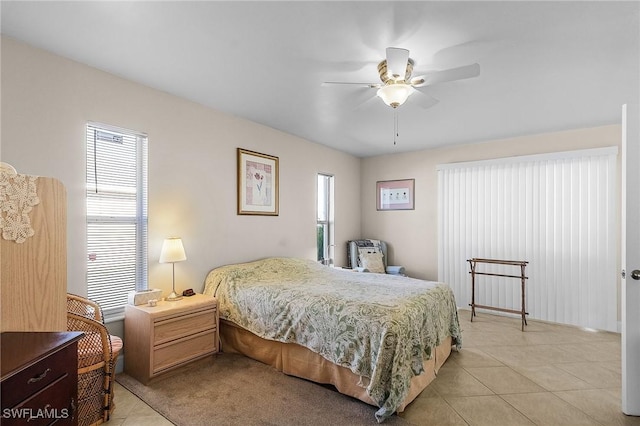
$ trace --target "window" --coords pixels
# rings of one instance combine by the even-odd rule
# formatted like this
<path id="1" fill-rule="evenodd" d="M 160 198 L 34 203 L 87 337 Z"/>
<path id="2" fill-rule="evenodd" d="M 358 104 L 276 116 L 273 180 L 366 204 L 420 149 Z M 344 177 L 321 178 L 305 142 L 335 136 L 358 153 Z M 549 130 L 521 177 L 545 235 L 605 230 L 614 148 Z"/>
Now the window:
<path id="1" fill-rule="evenodd" d="M 318 174 L 317 185 L 317 260 L 326 265 L 334 265 L 334 252 L 333 254 L 334 242 L 333 226 L 334 218 L 333 200 L 334 184 L 334 177 L 329 175 L 322 174 Z"/>
<path id="2" fill-rule="evenodd" d="M 128 291 L 146 289 L 147 283 L 147 135 L 90 123 L 86 127 L 87 157 L 86 185 L 87 203 L 87 273 L 88 297 L 99 303 L 107 315 L 117 313 L 127 303 Z"/>
<path id="3" fill-rule="evenodd" d="M 438 165 L 439 198 L 438 202 L 439 250 L 438 281 L 446 282 L 451 286 L 460 305 L 472 300 L 467 259 L 474 257 L 528 261 L 526 293 L 527 308 L 531 318 L 611 331 L 617 330 L 616 305 L 617 256 L 616 211 L 616 167 L 617 147 L 612 147 L 459 163 Z M 507 278 L 498 275 L 483 279 L 483 285 L 475 291 L 478 303 L 501 306 L 510 309 L 519 309 L 521 301 L 520 287 Z M 512 274 L 507 268 L 503 270 L 497 265 L 489 273 Z"/>

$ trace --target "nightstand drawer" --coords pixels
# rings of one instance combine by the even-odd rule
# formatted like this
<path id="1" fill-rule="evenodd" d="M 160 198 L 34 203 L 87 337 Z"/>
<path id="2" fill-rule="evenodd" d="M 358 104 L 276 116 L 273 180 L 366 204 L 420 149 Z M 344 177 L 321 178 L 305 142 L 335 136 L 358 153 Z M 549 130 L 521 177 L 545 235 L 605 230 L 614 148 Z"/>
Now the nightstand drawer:
<path id="1" fill-rule="evenodd" d="M 153 352 L 153 364 L 152 368 L 153 374 L 155 374 L 192 359 L 216 352 L 216 328 L 202 332 L 162 345 L 156 346 Z"/>
<path id="2" fill-rule="evenodd" d="M 186 314 L 175 315 L 171 317 L 161 318 L 157 319 L 154 323 L 154 342 L 156 346 L 163 344 L 167 342 L 206 330 L 215 329 L 216 325 L 215 314 L 215 307 L 209 307 Z"/>

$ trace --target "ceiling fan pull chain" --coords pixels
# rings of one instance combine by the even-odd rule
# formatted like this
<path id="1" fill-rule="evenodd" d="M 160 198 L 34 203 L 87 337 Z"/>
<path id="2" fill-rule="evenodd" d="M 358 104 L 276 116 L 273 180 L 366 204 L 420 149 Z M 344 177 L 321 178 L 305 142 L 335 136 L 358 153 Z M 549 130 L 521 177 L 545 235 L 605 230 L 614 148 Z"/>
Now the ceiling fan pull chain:
<path id="1" fill-rule="evenodd" d="M 394 109 L 394 145 L 395 147 L 397 140 L 398 135 L 399 137 L 398 122 L 398 113 L 397 109 Z"/>

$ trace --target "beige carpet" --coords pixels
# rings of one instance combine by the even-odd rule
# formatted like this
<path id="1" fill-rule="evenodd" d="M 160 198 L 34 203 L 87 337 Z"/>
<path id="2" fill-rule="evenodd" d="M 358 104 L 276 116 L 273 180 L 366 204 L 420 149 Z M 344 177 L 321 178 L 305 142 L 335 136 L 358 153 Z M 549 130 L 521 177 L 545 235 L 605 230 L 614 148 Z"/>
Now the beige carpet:
<path id="1" fill-rule="evenodd" d="M 173 423 L 180 426 L 201 425 L 299 425 L 348 426 L 377 424 L 374 415 L 376 408 L 353 398 L 345 396 L 330 388 L 286 375 L 270 367 L 241 355 L 222 353 L 196 362 L 145 386 L 124 373 L 117 375 L 117 381 Z M 385 421 L 384 425 L 409 425 L 406 421 L 395 415 Z"/>

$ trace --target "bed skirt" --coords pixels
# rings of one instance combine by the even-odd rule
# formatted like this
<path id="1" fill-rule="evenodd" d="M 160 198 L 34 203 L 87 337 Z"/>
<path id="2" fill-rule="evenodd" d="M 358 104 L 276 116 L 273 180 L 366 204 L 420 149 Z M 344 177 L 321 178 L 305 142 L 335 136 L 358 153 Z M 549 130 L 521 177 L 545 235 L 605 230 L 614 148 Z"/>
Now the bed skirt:
<path id="1" fill-rule="evenodd" d="M 321 356 L 302 346 L 294 343 L 285 343 L 263 339 L 229 321 L 220 320 L 220 339 L 222 352 L 233 353 L 239 353 L 269 365 L 286 374 L 298 377 L 322 384 L 331 384 L 341 393 L 358 399 L 370 405 L 377 406 L 367 393 L 366 388 L 358 384 L 361 380 L 360 376 L 356 375 L 347 368 L 334 364 Z M 451 353 L 452 340 L 449 336 L 441 345 L 436 348 L 434 355 L 430 360 L 424 362 L 424 372 L 418 376 L 412 378 L 409 393 L 396 412 L 402 412 L 408 404 L 414 400 L 427 386 L 435 377 L 439 369 Z"/>

